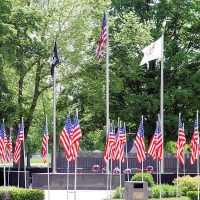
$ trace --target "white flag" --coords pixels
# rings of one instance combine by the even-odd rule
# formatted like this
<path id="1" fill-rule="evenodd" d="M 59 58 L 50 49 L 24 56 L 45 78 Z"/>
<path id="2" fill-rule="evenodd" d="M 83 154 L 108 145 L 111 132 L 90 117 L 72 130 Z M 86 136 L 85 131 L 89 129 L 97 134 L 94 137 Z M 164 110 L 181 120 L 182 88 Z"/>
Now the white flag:
<path id="1" fill-rule="evenodd" d="M 150 45 L 146 47 L 142 50 L 144 54 L 144 56 L 140 64 L 141 65 L 142 65 L 149 62 L 149 61 L 157 59 L 161 59 L 163 54 L 162 43 L 163 39 L 162 37 L 164 36 L 161 36 L 158 40 L 150 44 Z"/>

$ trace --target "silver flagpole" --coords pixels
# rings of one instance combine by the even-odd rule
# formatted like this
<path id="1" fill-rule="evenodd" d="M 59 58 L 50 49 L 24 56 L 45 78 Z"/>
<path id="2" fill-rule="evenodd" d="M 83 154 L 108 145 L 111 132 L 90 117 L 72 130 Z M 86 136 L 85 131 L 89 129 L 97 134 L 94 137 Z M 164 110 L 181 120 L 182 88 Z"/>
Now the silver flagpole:
<path id="1" fill-rule="evenodd" d="M 10 164 L 9 162 L 8 175 L 8 187 L 10 185 L 9 181 L 10 171 Z M 8 143 L 10 141 L 11 137 L 11 129 L 9 127 L 9 132 L 10 130 L 9 135 L 9 140 Z M 11 158 L 12 152 L 10 152 L 10 155 L 9 161 L 11 161 Z M 8 150 L 10 151 L 10 149 Z M 12 140 L 11 139 L 11 141 L 12 141 Z"/>
<path id="2" fill-rule="evenodd" d="M 108 18 L 109 14 L 108 16 L 108 10 L 106 13 L 107 35 L 106 52 L 106 135 L 110 134 L 109 133 L 109 33 Z M 109 160 L 108 160 L 106 169 L 107 171 L 107 199 L 108 197 L 108 192 L 109 188 L 108 190 L 109 180 Z"/>
<path id="3" fill-rule="evenodd" d="M 77 159 L 76 157 L 75 164 L 75 175 L 74 188 L 74 200 L 76 200 L 76 192 L 77 178 Z"/>
<path id="4" fill-rule="evenodd" d="M 161 50 L 162 48 L 161 57 L 161 80 L 160 97 L 160 110 L 161 120 L 160 118 L 161 122 L 161 132 L 163 137 L 162 138 L 163 142 L 162 143 L 164 147 L 164 71 L 163 73 L 164 64 L 164 32 L 162 35 Z M 161 161 L 161 173 L 164 173 L 164 152 L 165 151 L 162 151 L 163 155 L 162 157 L 163 159 Z M 163 150 L 165 149 L 163 147 Z"/>
<path id="5" fill-rule="evenodd" d="M 25 184 L 25 188 L 27 188 L 26 174 L 26 163 L 25 150 L 25 140 L 24 127 L 23 116 L 22 118 L 23 131 L 24 137 L 23 138 L 23 142 L 24 156 L 24 172 Z"/>
<path id="6" fill-rule="evenodd" d="M 119 160 L 120 176 L 120 190 L 122 187 L 122 182 L 121 169 L 121 160 Z M 120 120 L 119 127 L 119 132 L 120 134 L 121 122 Z M 122 199 L 122 194 L 120 192 L 120 199 Z M 120 137 L 120 136 L 121 135 L 117 136 Z M 123 146 L 120 147 L 123 148 Z"/>
<path id="7" fill-rule="evenodd" d="M 48 127 L 47 114 L 46 116 L 46 127 L 47 131 L 46 129 L 47 133 L 46 140 L 47 147 L 46 158 L 47 166 L 48 180 L 48 200 L 50 200 L 50 181 L 49 172 L 49 168 L 48 153 L 48 144 L 49 136 Z"/>
<path id="8" fill-rule="evenodd" d="M 159 186 L 160 186 L 160 200 L 162 198 L 162 194 L 161 194 L 162 191 L 161 191 L 161 173 L 162 173 L 162 160 L 163 160 L 163 157 L 162 157 L 162 160 L 159 160 Z M 161 119 L 160 119 L 160 115 L 158 114 L 158 130 L 159 130 L 159 127 L 161 123 L 161 121 L 160 121 Z M 163 148 L 163 144 L 162 144 L 162 148 Z M 158 131 L 159 132 L 159 131 Z"/>
<path id="9" fill-rule="evenodd" d="M 142 182 L 143 180 L 143 159 L 142 161 Z M 143 114 L 142 116 L 142 125 L 143 123 Z"/>
<path id="10" fill-rule="evenodd" d="M 3 160 L 3 164 L 4 164 L 4 187 L 6 186 L 6 168 L 5 168 L 5 162 L 6 162 L 6 145 L 4 149 L 4 159 L 2 159 Z M 7 137 L 5 132 L 4 132 L 4 138 L 3 138 L 3 141 L 5 137 Z M 3 119 L 3 124 L 4 124 L 4 131 L 5 131 L 5 124 L 4 124 L 4 119 Z M 5 143 L 4 144 L 5 145 Z M 4 160 L 5 159 L 5 160 Z"/>
<path id="11" fill-rule="evenodd" d="M 179 171 L 179 162 L 178 157 L 180 152 L 179 145 L 179 125 L 181 121 L 181 113 L 179 113 L 179 117 L 178 130 L 178 148 L 177 161 L 177 180 L 176 193 L 176 199 L 178 199 L 178 185 Z"/>
<path id="12" fill-rule="evenodd" d="M 184 167 L 183 165 L 184 169 L 184 177 L 185 175 L 185 153 L 183 151 L 184 159 Z M 184 122 L 183 124 L 183 131 L 184 129 Z"/>
<path id="13" fill-rule="evenodd" d="M 129 182 L 129 175 L 128 168 L 129 170 L 128 162 L 128 158 L 127 145 L 127 137 L 126 140 L 126 156 L 127 164 L 126 162 L 127 166 L 127 176 Z M 126 127 L 126 125 L 124 121 L 124 127 Z M 125 129 L 125 137 L 126 135 L 126 128 Z"/>
<path id="14" fill-rule="evenodd" d="M 68 163 L 67 166 L 67 200 L 68 200 L 69 186 L 69 160 L 66 162 Z"/>
<path id="15" fill-rule="evenodd" d="M 199 153 L 197 148 L 197 169 L 198 183 L 198 200 L 199 200 L 199 191 L 200 187 L 199 174 Z M 197 125 L 198 139 L 198 148 L 199 146 L 199 132 L 198 127 L 199 129 L 198 120 L 198 109 L 197 111 Z"/>
<path id="16" fill-rule="evenodd" d="M 20 178 L 20 162 L 19 160 L 18 167 L 18 189 L 20 185 L 19 186 Z"/>
<path id="17" fill-rule="evenodd" d="M 56 71 L 54 66 L 53 86 L 53 170 L 52 168 L 53 173 L 56 173 L 57 169 L 56 171 Z"/>

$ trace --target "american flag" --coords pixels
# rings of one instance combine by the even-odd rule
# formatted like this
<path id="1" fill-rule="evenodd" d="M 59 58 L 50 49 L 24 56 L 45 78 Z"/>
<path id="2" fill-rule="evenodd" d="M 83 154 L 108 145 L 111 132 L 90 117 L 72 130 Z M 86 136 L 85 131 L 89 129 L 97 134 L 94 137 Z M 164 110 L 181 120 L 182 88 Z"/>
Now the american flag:
<path id="1" fill-rule="evenodd" d="M 161 124 L 159 120 L 158 127 L 158 132 L 156 144 L 156 157 L 159 159 L 157 160 L 162 160 L 163 156 L 163 136 L 161 130 Z"/>
<path id="2" fill-rule="evenodd" d="M 73 139 L 72 143 L 76 143 L 75 142 L 80 140 L 82 138 L 82 134 L 79 123 L 78 119 L 77 114 L 75 114 L 74 121 L 73 135 Z"/>
<path id="3" fill-rule="evenodd" d="M 197 116 L 196 116 L 194 124 L 194 128 L 193 135 L 191 141 L 190 147 L 191 147 L 190 162 L 192 164 L 194 164 L 196 159 L 198 158 L 198 150 L 199 142 L 198 127 Z"/>
<path id="4" fill-rule="evenodd" d="M 71 120 L 70 115 L 68 115 L 65 125 L 60 136 L 60 142 L 66 155 L 67 160 L 71 161 L 72 159 L 71 151 L 71 147 L 72 139 L 70 135 L 71 135 L 73 131 L 72 127 L 72 123 Z"/>
<path id="5" fill-rule="evenodd" d="M 186 144 L 186 140 L 184 132 L 184 125 L 181 120 L 180 118 L 179 120 L 179 126 L 178 135 L 178 139 L 176 143 L 176 156 L 179 161 L 183 166 L 184 164 L 184 147 Z"/>
<path id="6" fill-rule="evenodd" d="M 0 135 L 0 157 L 1 157 L 4 162 L 6 158 L 5 155 L 5 136 L 6 138 L 5 128 L 4 121 L 3 121 L 1 126 Z"/>
<path id="7" fill-rule="evenodd" d="M 20 126 L 18 131 L 18 135 L 17 137 L 14 153 L 14 161 L 17 165 L 18 164 L 20 160 L 21 150 L 21 144 L 24 140 L 24 129 L 23 120 L 21 120 Z"/>
<path id="8" fill-rule="evenodd" d="M 140 163 L 145 160 L 146 160 L 145 151 L 144 135 L 143 118 L 142 120 L 141 118 L 139 127 L 138 129 L 136 138 L 135 142 L 135 146 L 137 150 L 137 161 Z"/>
<path id="9" fill-rule="evenodd" d="M 44 128 L 44 131 L 42 143 L 42 155 L 44 163 L 46 163 L 47 155 L 48 142 L 49 138 L 48 130 L 47 121 Z"/>
<path id="10" fill-rule="evenodd" d="M 116 148 L 115 157 L 116 159 L 121 161 L 124 162 L 124 146 L 123 146 L 126 141 L 125 131 L 125 127 L 124 127 L 121 129 L 120 127 L 119 131 L 116 141 Z"/>
<path id="11" fill-rule="evenodd" d="M 10 134 L 8 141 L 7 148 L 8 151 L 7 152 L 8 162 L 11 161 L 11 157 L 13 149 L 12 146 L 12 138 Z"/>
<path id="12" fill-rule="evenodd" d="M 156 130 L 155 128 L 154 134 L 151 140 L 150 144 L 148 148 L 147 153 L 153 157 L 153 159 L 156 159 L 156 147 L 157 139 L 158 131 L 158 127 L 156 124 Z"/>
<path id="13" fill-rule="evenodd" d="M 112 129 L 114 129 L 112 125 L 111 123 L 109 131 L 109 135 L 106 138 L 106 144 L 104 154 L 104 161 L 106 162 L 110 159 L 112 158 L 113 162 L 115 159 L 115 150 L 116 146 L 115 148 L 116 143 L 115 140 L 115 136 L 113 132 L 114 130 Z"/>
<path id="14" fill-rule="evenodd" d="M 103 53 L 104 47 L 104 46 L 107 42 L 108 38 L 107 27 L 107 18 L 105 12 L 104 15 L 102 25 L 101 34 L 99 44 L 97 51 L 98 55 L 98 61 L 100 62 L 101 57 Z"/>

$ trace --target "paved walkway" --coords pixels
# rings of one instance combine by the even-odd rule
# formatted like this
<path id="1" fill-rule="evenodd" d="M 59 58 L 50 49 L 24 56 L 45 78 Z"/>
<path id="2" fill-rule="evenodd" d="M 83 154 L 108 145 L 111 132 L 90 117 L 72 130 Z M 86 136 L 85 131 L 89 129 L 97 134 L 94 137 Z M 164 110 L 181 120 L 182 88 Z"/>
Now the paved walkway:
<path id="1" fill-rule="evenodd" d="M 76 193 L 76 200 L 105 200 L 107 197 L 107 191 L 105 190 L 77 190 Z M 49 191 L 45 190 L 45 200 L 63 200 L 67 200 L 67 191 L 65 190 L 51 190 L 50 193 L 50 198 L 48 199 L 48 192 Z M 74 192 L 73 190 L 69 190 L 68 196 L 68 200 L 74 200 Z M 110 190 L 109 193 L 110 195 Z"/>

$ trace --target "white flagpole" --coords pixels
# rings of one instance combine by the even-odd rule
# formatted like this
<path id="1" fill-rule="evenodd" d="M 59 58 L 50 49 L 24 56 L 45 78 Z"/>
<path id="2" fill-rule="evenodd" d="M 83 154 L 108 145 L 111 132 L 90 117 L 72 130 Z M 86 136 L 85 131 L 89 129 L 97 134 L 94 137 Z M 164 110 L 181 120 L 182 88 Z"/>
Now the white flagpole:
<path id="1" fill-rule="evenodd" d="M 20 185 L 19 186 L 20 178 L 20 162 L 19 160 L 18 167 L 18 189 Z"/>
<path id="2" fill-rule="evenodd" d="M 24 136 L 23 137 L 23 143 L 24 157 L 24 172 L 25 184 L 25 188 L 27 188 L 26 174 L 26 163 L 25 150 L 25 140 L 24 127 L 23 116 L 22 118 L 23 132 Z"/>
<path id="3" fill-rule="evenodd" d="M 74 200 L 76 200 L 76 193 L 77 179 L 77 159 L 76 157 L 75 164 L 75 175 L 74 188 Z"/>
<path id="4" fill-rule="evenodd" d="M 69 160 L 67 160 L 67 200 L 68 200 L 69 186 Z"/>
<path id="5" fill-rule="evenodd" d="M 109 14 L 108 16 L 108 10 L 106 13 L 106 17 L 107 31 L 107 35 L 106 52 L 106 135 L 110 134 L 109 133 L 109 33 L 108 18 Z M 109 188 L 108 190 L 109 180 L 109 160 L 108 160 L 106 169 L 107 173 L 107 199 L 108 197 L 108 192 Z"/>
<path id="6" fill-rule="evenodd" d="M 48 127 L 47 114 L 46 116 L 46 127 L 47 131 L 46 129 L 47 133 L 46 140 L 47 147 L 46 158 L 47 166 L 48 180 L 48 200 L 50 200 L 50 181 L 49 172 L 49 168 L 48 153 L 48 144 L 49 136 Z"/>
<path id="7" fill-rule="evenodd" d="M 4 159 L 2 159 L 3 160 L 3 164 L 4 164 L 4 187 L 6 186 L 6 168 L 5 168 L 5 162 L 6 162 L 6 146 L 5 146 L 5 141 L 3 141 L 4 143 L 5 148 L 4 148 Z M 7 137 L 5 132 L 4 132 L 4 137 L 3 140 L 4 140 L 5 137 Z M 3 124 L 4 124 L 4 131 L 5 131 L 5 124 L 4 124 L 4 119 L 3 119 Z M 4 160 L 5 159 L 5 160 Z"/>
<path id="8" fill-rule="evenodd" d="M 161 80 L 160 97 L 160 112 L 161 120 L 160 118 L 161 126 L 161 132 L 163 137 L 162 138 L 162 143 L 164 146 L 164 70 L 163 72 L 164 64 L 164 32 L 162 35 L 161 50 L 162 50 L 161 55 Z M 161 173 L 164 173 L 164 150 L 163 148 L 162 154 L 163 154 L 162 158 L 163 158 L 161 161 Z"/>
<path id="9" fill-rule="evenodd" d="M 197 148 L 197 169 L 198 183 L 198 200 L 199 200 L 199 193 L 200 187 L 199 174 L 199 152 Z M 198 120 L 198 109 L 197 111 L 197 125 L 198 139 L 198 148 L 199 146 L 199 132 L 198 127 L 199 129 Z"/>
<path id="10" fill-rule="evenodd" d="M 10 185 L 9 181 L 10 177 L 9 179 L 10 173 L 10 165 L 9 163 L 8 176 L 8 187 Z M 12 136 L 11 135 L 11 129 L 9 129 L 10 131 L 9 135 L 9 139 L 8 144 Z M 11 158 L 12 152 L 10 152 L 10 155 L 9 161 L 11 161 Z M 8 150 L 10 151 L 10 149 Z M 11 139 L 11 141 L 12 141 L 12 140 Z"/>
<path id="11" fill-rule="evenodd" d="M 176 193 L 176 199 L 178 199 L 178 185 L 179 171 L 179 161 L 177 156 L 177 180 Z M 178 130 L 178 157 L 180 152 L 179 145 L 179 125 L 181 121 L 181 113 L 179 113 L 179 117 Z"/>
<path id="12" fill-rule="evenodd" d="M 127 167 L 127 176 L 129 182 L 129 172 L 128 171 L 129 167 L 128 162 L 128 158 L 127 145 L 127 137 L 126 140 L 126 156 L 127 164 L 126 162 L 127 166 L 126 169 Z M 126 136 L 126 127 L 125 129 L 125 138 Z M 124 123 L 124 128 L 126 125 L 124 121 Z"/>
<path id="13" fill-rule="evenodd" d="M 142 182 L 143 180 L 143 159 L 142 161 Z M 143 114 L 142 116 L 142 125 L 143 123 Z"/>
<path id="14" fill-rule="evenodd" d="M 53 173 L 56 173 L 57 169 L 56 171 L 56 71 L 54 66 L 53 86 L 53 167 L 52 169 Z"/>

